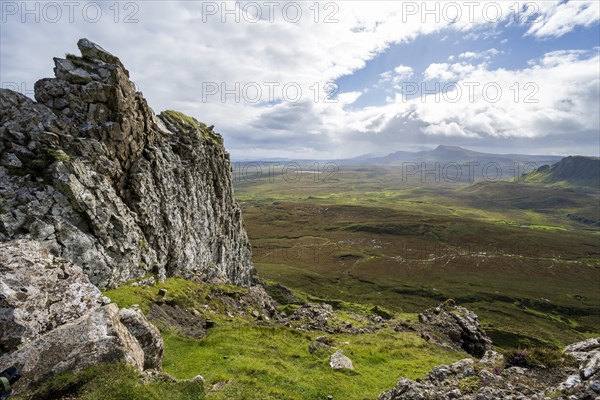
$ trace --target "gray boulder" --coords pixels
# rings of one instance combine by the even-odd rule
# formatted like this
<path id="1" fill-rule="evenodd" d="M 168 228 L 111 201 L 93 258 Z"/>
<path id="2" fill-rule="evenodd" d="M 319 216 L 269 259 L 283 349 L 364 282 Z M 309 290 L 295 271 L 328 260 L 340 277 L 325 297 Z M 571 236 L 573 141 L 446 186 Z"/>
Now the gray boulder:
<path id="1" fill-rule="evenodd" d="M 144 358 L 143 369 L 155 369 L 160 370 L 162 367 L 162 361 L 164 350 L 164 343 L 159 330 L 147 320 L 143 313 L 137 309 L 120 309 L 119 316 L 121 322 L 135 338 L 139 344 L 144 354 Z"/>
<path id="2" fill-rule="evenodd" d="M 6 354 L 0 358 L 0 369 L 13 365 L 20 369 L 23 377 L 16 383 L 15 390 L 20 393 L 28 391 L 34 388 L 44 381 L 58 374 L 68 371 L 75 371 L 101 363 L 126 362 L 139 371 L 143 370 L 145 359 L 144 351 L 136 339 L 120 321 L 118 307 L 112 303 L 98 308 L 71 322 L 64 324 L 28 343 L 12 353 Z"/>
<path id="3" fill-rule="evenodd" d="M 79 267 L 71 262 L 54 256 L 40 244 L 32 240 L 21 239 L 0 244 L 0 335 L 2 350 L 0 357 L 0 370 L 12 365 L 18 366 L 23 376 L 15 388 L 20 393 L 30 391 L 49 378 L 66 371 L 74 371 L 101 363 L 126 362 L 139 371 L 149 368 L 160 369 L 164 346 L 160 333 L 139 310 L 120 309 L 101 294 Z"/>
<path id="4" fill-rule="evenodd" d="M 342 350 L 339 350 L 330 356 L 330 367 L 334 370 L 353 370 L 355 369 L 352 362 L 348 357 L 344 355 Z"/>
<path id="5" fill-rule="evenodd" d="M 587 340 L 569 345 L 564 348 L 564 352 L 570 355 L 580 362 L 579 372 L 581 377 L 584 381 L 600 378 L 600 338 L 587 339 Z"/>
<path id="6" fill-rule="evenodd" d="M 69 261 L 55 257 L 45 248 L 35 241 L 23 239 L 0 244 L 0 354 L 13 351 L 43 334 L 78 318 L 92 310 L 109 302 L 95 286 L 91 284 L 88 278 L 81 269 Z"/>

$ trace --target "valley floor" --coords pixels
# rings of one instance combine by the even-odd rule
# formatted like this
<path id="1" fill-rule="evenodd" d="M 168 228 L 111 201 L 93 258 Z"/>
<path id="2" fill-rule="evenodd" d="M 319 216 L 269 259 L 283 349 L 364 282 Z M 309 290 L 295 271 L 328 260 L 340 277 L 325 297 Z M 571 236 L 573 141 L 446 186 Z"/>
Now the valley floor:
<path id="1" fill-rule="evenodd" d="M 263 179 L 237 179 L 235 196 L 242 204 L 246 225 L 253 247 L 254 261 L 261 276 L 316 296 L 341 299 L 364 304 L 380 304 L 399 312 L 418 312 L 450 297 L 479 314 L 488 333 L 497 345 L 505 348 L 532 345 L 560 346 L 598 334 L 600 323 L 600 239 L 598 194 L 584 193 L 571 188 L 516 182 L 479 182 L 472 185 L 431 182 L 403 181 L 395 168 L 364 167 L 343 167 L 329 179 L 307 176 L 292 182 L 277 174 Z"/>

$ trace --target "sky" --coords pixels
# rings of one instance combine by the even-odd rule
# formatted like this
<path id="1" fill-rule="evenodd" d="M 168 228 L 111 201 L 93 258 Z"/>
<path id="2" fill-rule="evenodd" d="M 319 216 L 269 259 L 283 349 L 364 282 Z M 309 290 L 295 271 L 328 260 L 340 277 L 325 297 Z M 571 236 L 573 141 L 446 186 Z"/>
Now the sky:
<path id="1" fill-rule="evenodd" d="M 527 2 L 505 1 L 154 1 L 0 1 L 0 86 L 32 96 L 36 80 L 53 75 L 53 57 L 64 57 L 66 53 L 78 53 L 76 41 L 84 36 L 119 57 L 155 112 L 170 109 L 182 111 L 212 126 L 223 135 L 226 147 L 234 160 L 275 158 L 331 159 L 433 148 L 439 144 L 460 146 L 484 152 L 600 156 L 600 2 L 571 0 Z"/>

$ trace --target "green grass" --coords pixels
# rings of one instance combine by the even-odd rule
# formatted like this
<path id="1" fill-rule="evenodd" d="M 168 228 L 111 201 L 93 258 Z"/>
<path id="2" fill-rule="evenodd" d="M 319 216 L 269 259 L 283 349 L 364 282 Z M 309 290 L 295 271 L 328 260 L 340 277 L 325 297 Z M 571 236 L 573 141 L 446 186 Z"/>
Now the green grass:
<path id="1" fill-rule="evenodd" d="M 399 377 L 421 378 L 434 366 L 463 358 L 464 354 L 442 350 L 429 344 L 415 334 L 408 332 L 396 332 L 388 328 L 372 333 L 356 335 L 330 335 L 347 356 L 353 360 L 356 372 L 335 372 L 328 366 L 328 358 L 331 352 L 321 351 L 312 354 L 308 351 L 310 343 L 324 332 L 304 332 L 272 323 L 260 327 L 253 319 L 237 315 L 226 317 L 218 312 L 213 314 L 210 309 L 224 311 L 223 305 L 214 293 L 242 293 L 245 289 L 196 283 L 179 278 L 169 278 L 165 282 L 150 288 L 133 287 L 129 284 L 104 293 L 121 307 L 136 305 L 146 311 L 153 301 L 159 300 L 157 293 L 162 287 L 169 292 L 164 300 L 191 310 L 197 310 L 218 323 L 204 339 L 192 339 L 181 336 L 167 327 L 161 326 L 165 345 L 164 371 L 179 379 L 188 379 L 200 374 L 206 379 L 207 390 L 218 384 L 224 386 L 218 390 L 208 392 L 207 399 L 322 399 L 330 395 L 348 400 L 374 398 L 381 392 L 393 386 Z M 357 328 L 363 324 L 355 318 L 377 314 L 416 321 L 416 314 L 396 314 L 381 307 L 375 309 L 363 304 L 356 304 L 340 300 L 319 298 L 295 291 L 295 296 L 303 301 L 330 303 L 335 310 L 331 324 L 352 322 Z M 202 305 L 210 305 L 208 310 Z"/>
<path id="2" fill-rule="evenodd" d="M 216 312 L 210 314 L 210 318 L 216 322 L 229 319 L 224 314 L 226 305 L 211 295 L 215 292 L 232 295 L 242 293 L 245 289 L 232 285 L 225 284 L 221 285 L 216 285 L 200 284 L 178 277 L 173 277 L 166 280 L 151 287 L 143 286 L 137 287 L 130 284 L 120 286 L 119 288 L 106 291 L 103 293 L 122 308 L 137 307 L 146 314 L 153 302 L 162 301 L 168 302 L 170 305 L 179 307 L 190 310 L 198 310 L 202 315 L 207 313 L 205 306 L 209 306 Z M 167 290 L 167 295 L 163 298 L 158 293 L 161 288 Z"/>
<path id="3" fill-rule="evenodd" d="M 186 115 L 180 112 L 172 110 L 166 110 L 161 114 L 176 125 L 181 129 L 184 125 L 188 125 L 192 127 L 197 130 L 201 129 L 200 123 L 194 118 Z"/>
<path id="4" fill-rule="evenodd" d="M 270 327 L 232 325 L 215 328 L 204 340 L 192 340 L 164 333 L 166 347 L 164 369 L 177 377 L 188 378 L 200 373 L 206 378 L 207 387 L 222 382 L 229 382 L 223 389 L 208 395 L 208 399 L 323 399 L 330 395 L 344 400 L 375 398 L 379 393 L 392 387 L 400 376 L 416 379 L 423 376 L 434 366 L 455 361 L 464 355 L 433 348 L 413 333 L 399 333 L 389 330 L 355 336 L 337 335 L 332 336 L 340 345 L 346 355 L 352 359 L 356 370 L 352 372 L 335 372 L 328 365 L 329 352 L 308 353 L 309 344 L 321 333 L 315 332 L 303 333 L 284 327 Z"/>
<path id="5" fill-rule="evenodd" d="M 45 146 L 42 150 L 45 156 L 52 161 L 67 162 L 71 161 L 71 157 L 66 153 L 63 150 L 50 148 Z"/>
<path id="6" fill-rule="evenodd" d="M 81 371 L 64 373 L 48 380 L 34 393 L 29 396 L 17 396 L 14 400 L 53 400 L 75 396 L 79 400 L 200 400 L 205 398 L 203 384 L 198 382 L 154 382 L 147 384 L 142 383 L 135 372 L 130 366 L 123 364 L 107 364 L 94 366 Z"/>
<path id="7" fill-rule="evenodd" d="M 475 392 L 479 389 L 480 379 L 478 376 L 469 376 L 471 377 L 466 377 L 462 379 L 459 383 L 458 387 L 461 392 L 466 394 Z"/>
<path id="8" fill-rule="evenodd" d="M 202 138 L 209 139 L 213 143 L 217 145 L 222 145 L 221 139 L 211 131 L 208 128 L 206 124 L 195 119 L 180 112 L 172 110 L 166 110 L 159 115 L 172 124 L 183 134 L 187 134 L 191 131 L 195 131 L 199 133 Z"/>
<path id="9" fill-rule="evenodd" d="M 477 312 L 497 345 L 511 347 L 528 344 L 560 346 L 598 334 L 600 293 L 597 289 L 600 273 L 599 229 L 566 218 L 569 213 L 592 219 L 600 214 L 597 198 L 569 189 L 539 185 L 502 182 L 493 183 L 483 182 L 474 185 L 403 182 L 397 169 L 341 167 L 334 180 L 316 182 L 310 175 L 293 184 L 276 174 L 256 180 L 238 178 L 235 182 L 236 197 L 242 201 L 243 215 L 253 248 L 253 258 L 260 276 L 318 297 L 339 299 L 367 305 L 383 305 L 397 312 L 417 313 L 447 298 L 454 298 L 461 304 Z"/>

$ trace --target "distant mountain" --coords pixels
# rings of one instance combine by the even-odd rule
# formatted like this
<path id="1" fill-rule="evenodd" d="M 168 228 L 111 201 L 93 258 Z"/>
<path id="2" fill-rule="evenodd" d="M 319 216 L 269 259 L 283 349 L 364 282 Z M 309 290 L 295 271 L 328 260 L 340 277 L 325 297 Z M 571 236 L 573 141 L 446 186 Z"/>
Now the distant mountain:
<path id="1" fill-rule="evenodd" d="M 333 163 L 339 166 L 382 167 L 398 168 L 402 176 L 414 181 L 440 181 L 470 183 L 483 180 L 491 181 L 502 180 L 511 180 L 519 178 L 523 173 L 535 170 L 542 165 L 553 164 L 561 160 L 562 156 L 542 155 L 510 154 L 495 154 L 479 152 L 455 146 L 440 145 L 434 149 L 416 152 L 402 151 L 397 151 L 384 156 L 378 156 L 367 154 L 347 159 L 324 160 L 310 159 L 274 159 L 250 161 L 235 160 L 235 168 L 242 169 L 252 165 L 277 161 L 273 165 L 283 166 L 287 163 L 298 163 L 301 167 L 314 168 L 313 164 L 317 163 L 322 169 L 325 164 Z"/>
<path id="2" fill-rule="evenodd" d="M 455 146 L 439 145 L 436 149 L 412 153 L 412 152 L 397 151 L 386 156 L 368 159 L 360 159 L 361 162 L 367 164 L 401 164 L 402 162 L 451 163 L 456 163 L 460 164 L 469 163 L 478 163 L 482 165 L 490 163 L 496 163 L 502 166 L 507 166 L 516 163 L 524 164 L 528 163 L 543 164 L 551 164 L 560 160 L 561 156 L 539 155 L 509 154 L 503 155 L 479 152 Z"/>
<path id="3" fill-rule="evenodd" d="M 526 182 L 532 182 L 552 184 L 571 187 L 581 187 L 599 190 L 600 186 L 600 158 L 595 157 L 573 156 L 569 156 L 552 165 L 544 165 L 533 171 L 522 176 Z"/>

